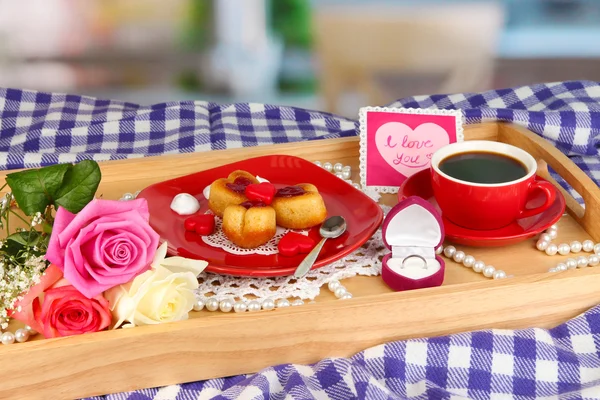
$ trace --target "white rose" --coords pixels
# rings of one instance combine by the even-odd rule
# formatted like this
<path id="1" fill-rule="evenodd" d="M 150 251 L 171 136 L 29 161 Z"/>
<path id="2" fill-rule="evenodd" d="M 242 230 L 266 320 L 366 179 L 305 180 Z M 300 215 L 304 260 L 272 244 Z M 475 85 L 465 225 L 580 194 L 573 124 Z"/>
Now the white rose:
<path id="1" fill-rule="evenodd" d="M 168 244 L 164 243 L 156 253 L 151 269 L 137 276 L 131 282 L 110 289 L 103 294 L 109 302 L 115 323 L 113 328 L 118 328 L 121 324 L 125 328 L 142 325 L 156 324 L 188 319 L 188 313 L 192 310 L 195 299 L 194 290 L 198 288 L 197 275 L 207 267 L 206 261 L 193 260 L 180 257 L 165 258 Z"/>

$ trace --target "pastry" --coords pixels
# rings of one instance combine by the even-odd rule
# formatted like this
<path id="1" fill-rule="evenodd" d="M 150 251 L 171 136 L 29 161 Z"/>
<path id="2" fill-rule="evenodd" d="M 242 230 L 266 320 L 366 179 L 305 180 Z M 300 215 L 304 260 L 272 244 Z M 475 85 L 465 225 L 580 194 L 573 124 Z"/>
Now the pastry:
<path id="1" fill-rule="evenodd" d="M 228 239 L 239 247 L 246 248 L 255 248 L 268 242 L 273 238 L 276 232 L 276 219 L 275 210 L 271 207 L 261 202 L 253 201 L 247 201 L 237 205 L 230 205 L 224 210 L 222 226 L 223 232 Z"/>
<path id="2" fill-rule="evenodd" d="M 276 213 L 277 225 L 290 229 L 306 229 L 322 223 L 326 219 L 327 211 L 323 200 L 316 187 L 311 184 L 298 184 L 279 189 L 276 193 L 272 205 Z"/>
<path id="3" fill-rule="evenodd" d="M 208 205 L 211 211 L 217 216 L 222 217 L 226 208 L 231 205 L 238 205 L 248 200 L 245 194 L 245 190 L 247 186 L 258 183 L 258 180 L 251 174 L 245 171 L 238 170 L 233 172 L 226 178 L 217 179 L 210 186 L 210 196 L 208 200 Z"/>

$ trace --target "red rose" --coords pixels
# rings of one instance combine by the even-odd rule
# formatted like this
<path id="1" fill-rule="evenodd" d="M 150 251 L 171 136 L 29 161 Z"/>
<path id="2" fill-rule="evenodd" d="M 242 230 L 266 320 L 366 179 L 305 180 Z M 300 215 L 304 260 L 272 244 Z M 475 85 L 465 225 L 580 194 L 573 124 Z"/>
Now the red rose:
<path id="1" fill-rule="evenodd" d="M 59 268 L 51 264 L 38 285 L 34 286 L 17 305 L 21 307 L 21 311 L 14 314 L 13 318 L 24 322 L 42 334 L 46 338 L 68 336 L 104 330 L 110 325 L 112 318 L 108 302 L 101 294 L 90 298 L 86 297 L 61 276 Z"/>

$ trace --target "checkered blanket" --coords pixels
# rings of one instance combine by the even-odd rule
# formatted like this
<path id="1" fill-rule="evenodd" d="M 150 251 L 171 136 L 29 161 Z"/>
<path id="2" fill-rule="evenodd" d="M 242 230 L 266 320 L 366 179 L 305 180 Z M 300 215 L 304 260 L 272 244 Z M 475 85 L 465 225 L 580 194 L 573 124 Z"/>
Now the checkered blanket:
<path id="1" fill-rule="evenodd" d="M 338 399 L 366 398 L 381 399 L 479 399 L 532 398 L 563 399 L 600 398 L 600 308 L 596 307 L 577 318 L 552 330 L 486 331 L 384 344 L 364 351 L 349 359 L 326 359 L 313 366 L 287 365 L 272 367 L 255 374 L 105 396 L 104 399 L 259 399 L 270 398 L 293 399 L 329 398 Z M 98 160 L 118 159 L 350 136 L 356 135 L 356 122 L 334 115 L 295 108 L 253 104 L 234 104 L 222 105 L 206 102 L 165 103 L 148 106 L 76 96 L 0 88 L 0 169 L 31 167 L 91 158 Z M 572 81 L 469 94 L 422 96 L 399 100 L 390 106 L 464 109 L 467 123 L 495 120 L 509 121 L 524 126 L 546 138 L 571 157 L 597 184 L 600 180 L 600 164 L 598 154 L 598 136 L 600 132 L 600 84 L 594 82 Z"/>

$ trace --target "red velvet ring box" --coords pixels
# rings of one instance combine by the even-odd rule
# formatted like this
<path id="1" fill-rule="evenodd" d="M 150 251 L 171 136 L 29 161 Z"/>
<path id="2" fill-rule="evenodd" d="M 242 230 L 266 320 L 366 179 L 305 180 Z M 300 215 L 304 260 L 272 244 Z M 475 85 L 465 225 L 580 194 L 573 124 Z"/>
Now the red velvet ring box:
<path id="1" fill-rule="evenodd" d="M 435 249 L 444 242 L 444 230 L 441 216 L 429 202 L 419 197 L 412 196 L 399 203 L 390 210 L 383 223 L 382 232 L 384 244 L 392 252 L 384 256 L 382 263 L 382 279 L 392 290 L 401 291 L 439 286 L 444 282 L 445 264 L 443 259 L 435 254 Z"/>

